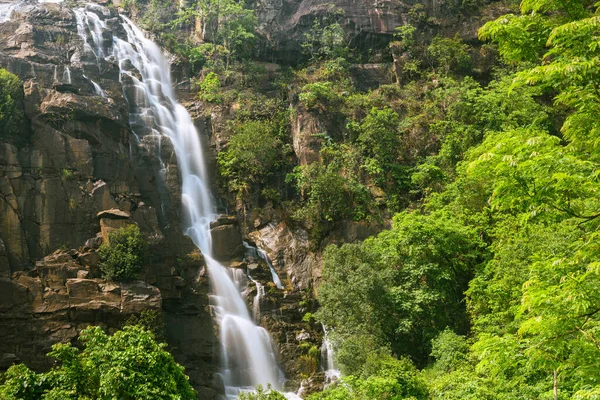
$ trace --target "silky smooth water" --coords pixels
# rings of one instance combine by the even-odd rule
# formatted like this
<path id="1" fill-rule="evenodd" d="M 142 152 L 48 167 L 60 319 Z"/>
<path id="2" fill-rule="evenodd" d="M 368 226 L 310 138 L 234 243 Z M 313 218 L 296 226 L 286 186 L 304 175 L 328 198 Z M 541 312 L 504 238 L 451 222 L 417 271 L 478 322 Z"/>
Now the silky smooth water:
<path id="1" fill-rule="evenodd" d="M 241 293 L 247 288 L 247 278 L 243 271 L 226 268 L 213 258 L 210 228 L 210 222 L 216 218 L 214 201 L 210 191 L 203 144 L 188 112 L 175 98 L 168 59 L 158 45 L 146 38 L 141 30 L 127 17 L 121 16 L 126 37 L 120 38 L 113 35 L 111 49 L 107 49 L 103 36 L 107 26 L 98 13 L 98 5 L 76 9 L 78 29 L 86 48 L 98 58 L 107 56 L 116 58 L 119 64 L 122 82 L 129 87 L 125 94 L 129 104 L 130 122 L 133 128 L 143 126 L 143 132 L 169 138 L 175 151 L 181 178 L 184 233 L 189 236 L 203 253 L 210 276 L 211 292 L 210 301 L 219 327 L 222 352 L 222 374 L 227 397 L 233 399 L 243 390 L 250 390 L 258 384 L 271 385 L 277 389 L 281 388 L 283 375 L 278 367 L 270 336 L 265 329 L 255 324 Z"/>

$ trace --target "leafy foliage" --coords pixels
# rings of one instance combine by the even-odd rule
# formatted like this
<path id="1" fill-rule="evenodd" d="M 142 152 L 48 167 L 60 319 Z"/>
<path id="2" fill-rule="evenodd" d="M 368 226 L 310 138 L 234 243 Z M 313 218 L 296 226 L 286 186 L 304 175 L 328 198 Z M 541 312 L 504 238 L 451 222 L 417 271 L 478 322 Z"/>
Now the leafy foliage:
<path id="1" fill-rule="evenodd" d="M 427 388 L 425 383 L 420 377 L 417 370 L 411 362 L 405 359 L 394 359 L 388 355 L 378 359 L 369 366 L 368 377 L 347 376 L 343 378 L 333 386 L 320 393 L 309 396 L 307 400 L 364 400 L 427 399 Z"/>
<path id="2" fill-rule="evenodd" d="M 143 266 L 148 248 L 147 243 L 139 229 L 136 225 L 129 225 L 109 233 L 109 242 L 102 245 L 99 250 L 99 254 L 101 258 L 100 268 L 105 279 L 119 281 L 133 280 L 137 277 Z"/>
<path id="3" fill-rule="evenodd" d="M 280 137 L 277 124 L 270 121 L 260 121 L 256 120 L 243 123 L 235 127 L 235 132 L 228 144 L 227 149 L 218 155 L 218 162 L 220 170 L 220 174 L 228 180 L 229 189 L 248 192 L 252 184 L 263 183 L 284 164 L 285 147 Z"/>
<path id="4" fill-rule="evenodd" d="M 4 69 L 0 68 L 0 132 L 13 135 L 22 132 L 24 120 L 24 114 L 21 103 L 23 100 L 23 94 L 22 83 L 16 75 L 12 74 Z"/>
<path id="5" fill-rule="evenodd" d="M 271 388 L 271 384 L 268 384 L 266 389 L 261 385 L 257 385 L 257 386 L 254 392 L 246 392 L 242 393 L 238 396 L 238 400 L 285 400 L 284 395 L 277 391 Z"/>
<path id="6" fill-rule="evenodd" d="M 196 394 L 190 385 L 182 367 L 175 362 L 170 354 L 164 350 L 165 345 L 156 343 L 152 334 L 139 326 L 128 326 L 109 337 L 98 327 L 88 327 L 81 332 L 80 337 L 83 346 L 81 350 L 69 344 L 55 344 L 50 354 L 60 365 L 45 373 L 36 374 L 22 364 L 11 367 L 7 372 L 0 388 L 0 397 L 9 400 L 39 400 L 117 398 L 126 400 L 143 399 L 166 399 L 173 400 L 196 399 Z"/>
<path id="7" fill-rule="evenodd" d="M 213 103 L 218 103 L 222 102 L 222 96 L 219 92 L 221 85 L 219 78 L 216 73 L 210 72 L 205 76 L 199 84 L 199 91 L 198 96 L 201 100 Z"/>
<path id="8" fill-rule="evenodd" d="M 368 356 L 363 347 L 362 352 L 344 351 L 344 346 L 353 346 L 355 342 L 369 342 L 373 345 L 390 345 L 394 353 L 409 355 L 416 361 L 422 364 L 426 361 L 421 354 L 429 354 L 430 341 L 448 325 L 461 332 L 466 332 L 468 323 L 462 304 L 464 300 L 463 293 L 476 265 L 483 259 L 482 245 L 478 240 L 474 231 L 464 227 L 450 216 L 443 214 L 428 216 L 402 213 L 395 216 L 393 230 L 383 232 L 359 245 L 345 245 L 339 248 L 329 247 L 324 255 L 323 283 L 319 290 L 319 299 L 322 305 L 317 315 L 323 323 L 335 332 L 340 348 L 338 358 L 345 373 L 357 373 L 364 365 Z M 345 360 L 345 354 L 351 356 Z"/>

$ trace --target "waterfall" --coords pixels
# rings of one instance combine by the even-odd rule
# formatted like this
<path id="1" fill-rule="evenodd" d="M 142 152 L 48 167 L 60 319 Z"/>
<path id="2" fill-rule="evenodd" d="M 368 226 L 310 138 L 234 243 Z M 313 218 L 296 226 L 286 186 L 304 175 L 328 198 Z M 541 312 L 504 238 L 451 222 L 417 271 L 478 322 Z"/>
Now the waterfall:
<path id="1" fill-rule="evenodd" d="M 334 358 L 334 352 L 332 344 L 328 338 L 327 329 L 323 327 L 324 332 L 322 345 L 321 350 L 321 363 L 323 370 L 325 374 L 325 387 L 339 379 L 342 373 L 335 367 Z"/>
<path id="2" fill-rule="evenodd" d="M 242 241 L 247 255 L 255 258 L 259 258 L 266 262 L 269 267 L 272 277 L 272 279 L 278 289 L 284 289 L 281 281 L 270 259 L 265 251 L 256 247 L 251 246 L 248 242 Z"/>
<path id="3" fill-rule="evenodd" d="M 10 20 L 12 12 L 19 9 L 23 2 L 20 1 L 15 3 L 10 3 L 0 4 L 0 23 L 6 22 L 6 21 Z"/>
<path id="4" fill-rule="evenodd" d="M 255 280 L 250 276 L 249 277 L 255 285 L 256 289 L 256 294 L 253 299 L 253 314 L 254 320 L 258 323 L 260 320 L 260 304 L 261 298 L 265 296 L 265 290 L 263 285 L 259 282 Z"/>
<path id="5" fill-rule="evenodd" d="M 71 72 L 68 66 L 65 66 L 63 73 L 63 81 L 68 84 L 70 84 L 72 83 L 71 76 Z"/>
<path id="6" fill-rule="evenodd" d="M 278 367 L 270 336 L 266 330 L 254 323 L 241 293 L 247 286 L 246 276 L 242 270 L 226 268 L 213 258 L 210 228 L 210 222 L 216 218 L 214 202 L 208 186 L 208 175 L 204 159 L 205 153 L 197 131 L 187 110 L 175 99 L 168 60 L 158 45 L 146 38 L 141 30 L 125 16 L 121 16 L 126 38 L 112 37 L 112 51 L 106 47 L 103 34 L 108 27 L 95 12 L 99 6 L 75 9 L 78 30 L 84 42 L 85 50 L 93 52 L 97 58 L 107 56 L 116 58 L 120 68 L 121 82 L 129 88 L 124 91 L 129 104 L 131 125 L 134 131 L 139 128 L 138 135 L 149 134 L 168 137 L 174 147 L 181 175 L 184 222 L 184 233 L 189 236 L 203 253 L 210 276 L 211 292 L 210 300 L 215 317 L 220 328 L 223 368 L 222 375 L 228 399 L 235 399 L 242 390 L 250 390 L 258 384 L 270 384 L 277 389 L 281 389 L 282 373 Z M 88 31 L 93 39 L 88 41 Z"/>

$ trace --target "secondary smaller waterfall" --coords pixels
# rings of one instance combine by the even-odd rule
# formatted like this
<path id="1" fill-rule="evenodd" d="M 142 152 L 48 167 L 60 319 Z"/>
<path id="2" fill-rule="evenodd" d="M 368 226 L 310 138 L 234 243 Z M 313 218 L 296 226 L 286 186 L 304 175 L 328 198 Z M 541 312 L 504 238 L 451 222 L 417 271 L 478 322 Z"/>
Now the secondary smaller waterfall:
<path id="1" fill-rule="evenodd" d="M 11 3 L 4 3 L 0 4 L 0 23 L 6 22 L 7 21 L 11 19 L 11 16 L 12 12 L 18 10 L 23 4 L 22 0 L 17 2 Z"/>
<path id="2" fill-rule="evenodd" d="M 341 372 L 335 368 L 334 357 L 335 357 L 333 347 L 327 335 L 327 331 L 325 327 L 323 327 L 324 332 L 322 345 L 321 350 L 321 362 L 322 368 L 325 374 L 325 386 L 326 386 L 338 380 L 341 376 Z"/>
<path id="3" fill-rule="evenodd" d="M 284 289 L 281 281 L 270 259 L 265 251 L 256 247 L 251 246 L 248 242 L 242 241 L 247 255 L 249 255 L 252 257 L 261 259 L 266 262 L 269 267 L 272 277 L 272 279 L 278 289 Z"/>
<path id="4" fill-rule="evenodd" d="M 263 285 L 259 282 L 255 280 L 250 276 L 249 277 L 255 285 L 256 289 L 256 294 L 253 299 L 253 316 L 254 320 L 258 323 L 260 320 L 260 303 L 261 299 L 265 296 L 265 290 Z"/>

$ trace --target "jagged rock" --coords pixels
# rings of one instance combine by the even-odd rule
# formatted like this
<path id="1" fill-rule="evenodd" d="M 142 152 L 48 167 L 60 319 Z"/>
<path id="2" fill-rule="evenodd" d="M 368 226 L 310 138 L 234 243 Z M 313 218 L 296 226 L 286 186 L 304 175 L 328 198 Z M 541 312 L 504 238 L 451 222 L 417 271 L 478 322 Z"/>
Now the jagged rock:
<path id="1" fill-rule="evenodd" d="M 6 251 L 6 248 L 2 239 L 0 239 L 0 278 L 6 278 L 10 277 L 11 273 L 10 267 Z"/>
<path id="2" fill-rule="evenodd" d="M 301 290 L 312 288 L 314 284 L 320 282 L 321 268 L 320 255 L 308 249 L 310 249 L 307 233 L 301 229 L 291 230 L 284 221 L 276 225 L 269 224 L 258 230 L 249 233 L 249 237 L 262 249 L 266 251 L 269 257 L 272 261 L 276 269 L 285 271 L 287 275 L 296 289 Z"/>
<path id="3" fill-rule="evenodd" d="M 100 211 L 102 212 L 97 213 L 97 217 L 101 219 L 127 219 L 131 218 L 131 214 L 128 212 L 117 209 L 119 208 L 114 208 L 112 209 L 106 210 Z"/>
<path id="4" fill-rule="evenodd" d="M 142 281 L 136 281 L 128 283 L 121 283 L 121 312 L 126 313 L 138 313 L 144 310 L 149 309 L 159 310 L 161 307 L 161 296 L 160 292 L 157 288 Z"/>
<path id="5" fill-rule="evenodd" d="M 358 90 L 365 91 L 376 89 L 381 85 L 392 83 L 392 75 L 389 70 L 389 66 L 385 64 L 356 64 L 351 66 L 350 71 L 352 75 L 352 79 L 355 86 Z"/>
<path id="6" fill-rule="evenodd" d="M 102 235 L 100 231 L 97 236 L 93 238 L 87 239 L 85 243 L 85 247 L 96 249 L 100 247 L 102 243 Z"/>
<path id="7" fill-rule="evenodd" d="M 12 353 L 3 353 L 5 354 L 0 354 L 0 369 L 7 369 L 12 365 L 17 363 L 20 361 L 18 356 L 16 354 Z"/>
<path id="8" fill-rule="evenodd" d="M 320 158 L 319 152 L 322 141 L 317 134 L 327 131 L 326 130 L 319 119 L 307 112 L 303 111 L 299 111 L 295 115 L 292 125 L 291 133 L 292 137 L 293 148 L 300 165 L 306 165 L 319 160 Z"/>
<path id="9" fill-rule="evenodd" d="M 301 45 L 305 40 L 305 35 L 310 32 L 314 20 L 322 20 L 327 14 L 338 13 L 341 26 L 353 40 L 353 45 L 364 50 L 371 49 L 375 50 L 384 48 L 397 27 L 410 23 L 414 25 L 423 24 L 411 15 L 415 11 L 423 13 L 428 21 L 422 28 L 423 33 L 432 37 L 438 34 L 453 36 L 456 32 L 467 41 L 477 41 L 477 32 L 483 21 L 488 20 L 501 15 L 494 5 L 494 1 L 488 1 L 480 11 L 467 14 L 459 12 L 448 7 L 448 2 L 433 0 L 391 0 L 374 2 L 350 0 L 337 0 L 333 2 L 326 0 L 258 0 L 254 2 L 260 31 L 268 39 L 269 45 L 263 58 L 276 59 L 293 64 L 302 59 Z"/>
<path id="10" fill-rule="evenodd" d="M 22 107 L 26 117 L 21 133 L 0 136 L 0 310 L 0 371 L 17 359 L 35 370 L 50 368 L 52 361 L 44 356 L 55 342 L 73 340 L 81 329 L 91 324 L 99 325 L 111 332 L 121 327 L 130 314 L 146 309 L 163 310 L 168 320 L 173 320 L 185 328 L 168 327 L 168 342 L 182 350 L 174 351 L 175 357 L 191 372 L 193 385 L 207 395 L 206 400 L 218 397 L 212 382 L 216 371 L 217 347 L 208 301 L 208 281 L 203 259 L 199 253 L 186 257 L 195 247 L 180 227 L 181 183 L 173 146 L 152 134 L 136 140 L 129 124 L 129 106 L 122 93 L 132 88 L 121 85 L 119 66 L 114 56 L 97 60 L 84 50 L 83 40 L 79 37 L 72 3 L 33 3 L 23 4 L 10 22 L 0 23 L 0 66 L 19 76 L 24 83 Z M 157 286 L 136 282 L 120 285 L 100 279 L 98 255 L 95 251 L 107 237 L 108 231 L 135 222 L 149 239 L 156 264 L 145 266 Z M 124 35 L 115 8 L 107 8 L 106 24 L 118 35 Z M 101 86 L 106 97 L 97 96 L 92 80 Z M 113 34 L 106 31 L 101 40 L 110 46 Z M 81 250 L 52 253 L 64 246 Z M 56 42 L 59 35 L 68 40 L 64 46 Z"/>
<path id="11" fill-rule="evenodd" d="M 224 225 L 237 225 L 237 218 L 234 216 L 230 215 L 220 214 L 215 220 L 210 222 L 210 229 L 215 228 Z"/>

